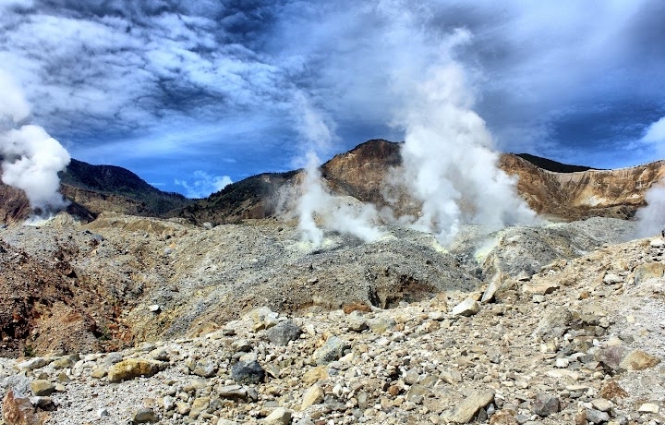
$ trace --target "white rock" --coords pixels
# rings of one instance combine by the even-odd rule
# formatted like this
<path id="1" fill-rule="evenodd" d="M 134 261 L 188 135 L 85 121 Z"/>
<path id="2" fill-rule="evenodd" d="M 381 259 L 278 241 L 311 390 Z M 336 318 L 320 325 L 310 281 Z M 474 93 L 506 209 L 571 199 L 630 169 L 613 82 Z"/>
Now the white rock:
<path id="1" fill-rule="evenodd" d="M 564 358 L 558 358 L 556 361 L 555 366 L 558 368 L 567 368 L 569 365 L 569 360 Z"/>
<path id="2" fill-rule="evenodd" d="M 638 411 L 642 413 L 658 413 L 659 411 L 659 406 L 655 403 L 644 403 L 639 407 Z"/>
<path id="3" fill-rule="evenodd" d="M 599 399 L 595 399 L 591 401 L 592 406 L 596 409 L 602 412 L 609 412 L 612 407 L 614 407 L 614 405 L 611 401 L 606 399 L 601 398 Z"/>
<path id="4" fill-rule="evenodd" d="M 650 241 L 650 247 L 655 248 L 661 248 L 665 247 L 665 240 L 664 240 L 660 238 L 657 238 Z"/>
<path id="5" fill-rule="evenodd" d="M 604 284 L 613 284 L 620 283 L 624 280 L 618 275 L 613 273 L 607 273 L 603 279 Z"/>
<path id="6" fill-rule="evenodd" d="M 281 407 L 274 410 L 271 414 L 266 417 L 264 421 L 267 423 L 277 424 L 281 424 L 286 425 L 290 423 L 292 415 L 290 411 Z"/>
<path id="7" fill-rule="evenodd" d="M 20 371 L 28 371 L 40 368 L 47 365 L 49 363 L 43 358 L 39 357 L 35 357 L 35 358 L 19 363 L 17 366 Z"/>
<path id="8" fill-rule="evenodd" d="M 432 320 L 439 321 L 441 321 L 445 319 L 445 313 L 440 311 L 435 311 L 437 312 L 431 312 L 428 314 L 428 318 Z"/>
<path id="9" fill-rule="evenodd" d="M 572 371 L 566 370 L 550 370 L 545 372 L 546 375 L 556 379 L 565 378 L 569 378 L 573 380 L 579 380 L 580 374 Z"/>
<path id="10" fill-rule="evenodd" d="M 480 303 L 470 298 L 467 298 L 456 306 L 453 309 L 451 313 L 454 315 L 471 316 L 476 314 L 480 311 L 480 307 L 481 307 Z"/>

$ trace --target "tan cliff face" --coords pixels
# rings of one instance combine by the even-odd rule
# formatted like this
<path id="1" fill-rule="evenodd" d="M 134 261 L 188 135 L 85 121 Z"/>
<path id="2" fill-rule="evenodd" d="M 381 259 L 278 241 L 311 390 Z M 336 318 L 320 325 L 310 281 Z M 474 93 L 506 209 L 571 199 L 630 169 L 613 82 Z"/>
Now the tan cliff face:
<path id="1" fill-rule="evenodd" d="M 517 187 L 519 193 L 529 204 L 532 209 L 540 214 L 567 220 L 572 220 L 594 216 L 602 216 L 626 219 L 632 217 L 637 209 L 645 205 L 644 197 L 647 190 L 653 185 L 665 177 L 665 161 L 660 161 L 634 167 L 612 170 L 593 170 L 571 173 L 556 173 L 544 170 L 515 155 L 505 154 L 500 157 L 499 167 L 506 172 L 519 178 Z"/>
<path id="2" fill-rule="evenodd" d="M 614 170 L 591 170 L 569 173 L 559 173 L 545 170 L 514 154 L 501 154 L 498 166 L 508 174 L 518 177 L 517 189 L 520 196 L 525 199 L 533 210 L 546 217 L 568 221 L 595 216 L 601 216 L 626 219 L 631 218 L 639 207 L 645 206 L 644 195 L 650 187 L 665 177 L 665 160 L 633 167 Z M 394 172 L 398 174 L 401 161 L 399 152 L 400 144 L 379 140 L 364 143 L 350 152 L 338 155 L 322 166 L 322 173 L 330 188 L 335 192 L 356 197 L 364 202 L 370 202 L 382 207 L 386 202 L 382 195 L 386 177 L 392 168 L 397 168 Z M 414 202 L 403 192 L 396 210 L 400 211 L 409 210 Z"/>

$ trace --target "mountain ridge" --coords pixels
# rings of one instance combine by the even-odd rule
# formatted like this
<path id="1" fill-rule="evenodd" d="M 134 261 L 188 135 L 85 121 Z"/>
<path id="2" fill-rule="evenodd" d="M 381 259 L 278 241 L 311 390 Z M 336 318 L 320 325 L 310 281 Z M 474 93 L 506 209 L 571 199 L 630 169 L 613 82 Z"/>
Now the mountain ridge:
<path id="1" fill-rule="evenodd" d="M 188 199 L 180 194 L 162 191 L 150 185 L 130 170 L 112 165 L 93 165 L 74 159 L 61 174 L 61 194 L 73 204 L 67 210 L 87 222 L 103 212 L 170 218 L 183 218 L 195 223 L 232 223 L 247 219 L 258 219 L 277 216 L 284 210 L 285 198 L 293 195 L 302 178 L 303 169 L 279 173 L 262 173 L 233 183 L 203 199 Z M 644 194 L 651 185 L 665 176 L 665 162 L 659 161 L 616 170 L 605 170 L 584 166 L 566 164 L 529 154 L 504 154 L 499 155 L 498 166 L 508 174 L 518 177 L 517 190 L 533 210 L 540 214 L 554 219 L 571 220 L 595 216 L 603 216 L 630 219 L 638 208 L 645 205 Z M 371 139 L 346 152 L 337 154 L 320 167 L 322 178 L 332 193 L 355 198 L 362 202 L 375 204 L 379 207 L 387 205 L 383 193 L 385 179 L 390 169 L 401 167 L 400 143 L 379 139 Z M 24 221 L 31 213 L 27 200 L 21 192 L 2 184 L 0 192 L 0 218 L 8 223 Z M 391 206 L 399 213 L 418 214 L 418 206 L 403 192 L 400 204 Z"/>

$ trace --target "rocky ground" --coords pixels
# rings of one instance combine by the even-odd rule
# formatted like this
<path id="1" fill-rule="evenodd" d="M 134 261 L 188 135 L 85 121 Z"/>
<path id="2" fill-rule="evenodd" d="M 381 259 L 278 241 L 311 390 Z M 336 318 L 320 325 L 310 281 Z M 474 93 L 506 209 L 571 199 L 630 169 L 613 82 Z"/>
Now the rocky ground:
<path id="1" fill-rule="evenodd" d="M 383 238 L 371 245 L 330 233 L 322 249 L 300 243 L 297 230 L 289 223 L 265 220 L 205 228 L 184 223 L 118 215 L 104 215 L 84 226 L 63 215 L 42 226 L 19 226 L 0 229 L 3 302 L 31 313 L 20 334 L 10 334 L 13 316 L 2 320 L 4 358 L 0 359 L 0 383 L 4 424 L 32 423 L 79 424 L 161 423 L 166 424 L 292 423 L 297 424 L 377 423 L 612 424 L 662 423 L 665 395 L 663 357 L 665 242 L 659 238 L 629 241 L 633 225 L 626 221 L 596 218 L 585 221 L 506 229 L 488 236 L 470 227 L 446 250 L 429 235 L 402 228 L 385 228 Z M 40 299 L 16 291 L 41 270 L 48 289 Z"/>

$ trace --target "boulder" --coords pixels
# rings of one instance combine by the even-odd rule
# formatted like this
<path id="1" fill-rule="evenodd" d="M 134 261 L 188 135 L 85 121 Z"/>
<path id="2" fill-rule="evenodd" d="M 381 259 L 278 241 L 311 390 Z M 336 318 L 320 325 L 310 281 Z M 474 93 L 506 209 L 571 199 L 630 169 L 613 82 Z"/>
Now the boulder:
<path id="1" fill-rule="evenodd" d="M 495 394 L 492 390 L 481 391 L 479 390 L 474 390 L 451 412 L 447 415 L 446 420 L 450 422 L 459 423 L 469 423 L 479 411 L 481 409 L 493 402 Z"/>
<path id="2" fill-rule="evenodd" d="M 285 321 L 271 328 L 266 331 L 266 335 L 269 341 L 274 344 L 283 346 L 289 344 L 287 343 L 291 341 L 298 340 L 302 332 L 301 328 L 291 321 Z"/>
<path id="3" fill-rule="evenodd" d="M 480 307 L 481 307 L 479 302 L 471 298 L 467 298 L 453 308 L 451 313 L 455 316 L 458 315 L 467 316 L 471 316 L 476 314 L 480 311 Z"/>
<path id="4" fill-rule="evenodd" d="M 240 361 L 233 366 L 231 371 L 232 379 L 241 384 L 257 384 L 263 382 L 265 378 L 265 371 L 257 361 Z"/>
<path id="5" fill-rule="evenodd" d="M 645 352 L 641 350 L 635 350 L 631 352 L 620 362 L 619 367 L 626 370 L 642 370 L 654 367 L 660 363 L 660 359 Z"/>
<path id="6" fill-rule="evenodd" d="M 124 360 L 110 367 L 108 373 L 108 378 L 109 382 L 114 383 L 136 378 L 142 376 L 150 377 L 160 371 L 164 366 L 162 362 L 148 359 L 135 358 Z"/>
<path id="7" fill-rule="evenodd" d="M 536 397 L 533 403 L 532 408 L 532 412 L 542 417 L 548 416 L 558 412 L 560 408 L 560 402 L 559 398 L 550 394 L 544 393 L 539 393 Z"/>
<path id="8" fill-rule="evenodd" d="M 313 357 L 317 365 L 324 365 L 339 359 L 343 354 L 346 349 L 350 348 L 349 343 L 342 339 L 336 336 L 332 336 L 327 339 L 326 343 L 314 352 Z"/>
<path id="9" fill-rule="evenodd" d="M 2 407 L 2 416 L 7 425 L 40 425 L 43 423 L 36 414 L 34 407 L 28 398 L 11 390 L 8 391 L 3 400 Z"/>
<path id="10" fill-rule="evenodd" d="M 303 399 L 300 410 L 304 410 L 311 406 L 315 404 L 321 403 L 324 399 L 324 392 L 322 388 L 318 385 L 314 385 L 306 390 L 303 396 Z"/>

